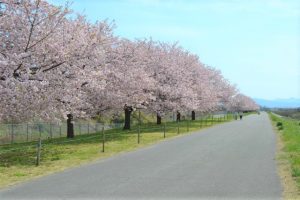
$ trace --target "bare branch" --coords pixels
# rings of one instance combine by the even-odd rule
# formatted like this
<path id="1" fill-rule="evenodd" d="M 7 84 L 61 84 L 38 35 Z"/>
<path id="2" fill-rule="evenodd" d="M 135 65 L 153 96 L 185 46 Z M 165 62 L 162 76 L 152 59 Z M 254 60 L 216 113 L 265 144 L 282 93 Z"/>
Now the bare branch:
<path id="1" fill-rule="evenodd" d="M 38 81 L 42 82 L 44 80 L 37 78 L 31 77 L 27 80 L 34 81 Z"/>
<path id="2" fill-rule="evenodd" d="M 54 32 L 55 28 L 59 25 L 63 18 L 61 18 L 55 25 L 52 30 L 39 40 L 35 43 L 29 47 L 27 48 L 30 49 L 32 48 L 41 42 L 46 39 Z"/>
<path id="3" fill-rule="evenodd" d="M 30 21 L 29 21 L 31 24 L 29 35 L 27 43 L 24 51 L 27 52 L 29 48 L 28 49 L 31 39 L 34 29 L 35 23 L 37 17 L 39 5 L 40 4 L 40 0 L 37 0 L 36 9 L 36 13 L 35 11 L 34 17 L 32 22 Z"/>
<path id="4" fill-rule="evenodd" d="M 58 63 L 54 65 L 49 68 L 42 71 L 42 72 L 46 72 L 58 67 L 66 62 L 64 61 L 59 63 Z"/>
<path id="5" fill-rule="evenodd" d="M 2 52 L 0 52 L 1 56 L 2 54 L 4 58 L 7 58 L 6 54 L 5 54 Z"/>

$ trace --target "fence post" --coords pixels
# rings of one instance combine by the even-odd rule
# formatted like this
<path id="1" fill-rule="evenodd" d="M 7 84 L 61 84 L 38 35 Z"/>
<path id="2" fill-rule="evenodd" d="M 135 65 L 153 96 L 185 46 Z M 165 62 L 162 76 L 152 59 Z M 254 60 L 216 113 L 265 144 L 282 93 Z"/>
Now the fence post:
<path id="1" fill-rule="evenodd" d="M 15 125 L 11 124 L 11 144 L 15 143 L 14 142 L 14 126 Z"/>
<path id="2" fill-rule="evenodd" d="M 164 138 L 166 138 L 166 123 L 164 123 Z"/>
<path id="3" fill-rule="evenodd" d="M 96 121 L 95 127 L 95 131 L 97 134 L 98 128 L 98 123 Z"/>
<path id="4" fill-rule="evenodd" d="M 39 130 L 39 136 L 41 139 L 41 124 L 38 124 Z"/>
<path id="5" fill-rule="evenodd" d="M 200 122 L 200 128 L 202 128 L 202 124 L 203 120 L 201 115 Z"/>
<path id="6" fill-rule="evenodd" d="M 180 133 L 179 128 L 179 121 L 177 119 L 177 134 L 179 134 Z"/>
<path id="7" fill-rule="evenodd" d="M 59 124 L 59 134 L 61 138 L 62 136 L 62 131 L 61 124 Z"/>
<path id="8" fill-rule="evenodd" d="M 40 162 L 41 153 L 41 149 L 42 141 L 40 137 L 37 144 L 37 151 L 36 162 L 36 166 L 39 166 Z"/>
<path id="9" fill-rule="evenodd" d="M 28 143 L 29 137 L 29 126 L 27 122 L 26 131 L 26 140 Z"/>
<path id="10" fill-rule="evenodd" d="M 187 132 L 189 132 L 189 120 L 187 118 Z"/>
<path id="11" fill-rule="evenodd" d="M 140 142 L 140 124 L 138 124 L 138 140 L 137 141 L 139 145 Z"/>
<path id="12" fill-rule="evenodd" d="M 79 135 L 81 135 L 81 123 L 77 124 L 79 125 Z"/>
<path id="13" fill-rule="evenodd" d="M 50 127 L 50 137 L 52 140 L 53 136 L 52 129 L 52 125 L 51 121 L 49 125 Z"/>
<path id="14" fill-rule="evenodd" d="M 105 152 L 105 136 L 104 127 L 102 127 L 102 152 Z"/>

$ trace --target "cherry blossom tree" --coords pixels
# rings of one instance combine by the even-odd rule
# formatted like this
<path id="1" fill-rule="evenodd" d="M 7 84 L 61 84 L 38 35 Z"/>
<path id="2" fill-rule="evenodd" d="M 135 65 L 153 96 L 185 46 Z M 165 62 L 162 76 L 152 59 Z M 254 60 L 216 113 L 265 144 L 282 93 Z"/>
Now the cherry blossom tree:
<path id="1" fill-rule="evenodd" d="M 146 47 L 144 48 L 147 52 L 144 54 L 148 55 L 149 61 L 148 65 L 147 70 L 151 77 L 155 79 L 155 86 L 154 91 L 155 99 L 152 100 L 150 104 L 149 109 L 157 113 L 157 123 L 160 124 L 161 122 L 161 118 L 165 113 L 165 112 L 177 110 L 179 106 L 176 105 L 180 103 L 180 99 L 183 97 L 184 93 L 182 81 L 184 78 L 180 72 L 181 70 L 179 66 L 180 55 L 178 55 L 179 51 L 176 44 L 157 43 L 151 40 L 147 42 L 145 41 L 139 41 Z"/>
<path id="2" fill-rule="evenodd" d="M 123 109 L 125 114 L 125 122 L 124 129 L 130 129 L 130 118 L 132 111 L 138 108 L 146 108 L 149 103 L 154 97 L 151 91 L 153 90 L 155 80 L 151 77 L 150 77 L 146 70 L 147 66 L 147 61 L 148 57 L 144 55 L 143 50 L 143 46 L 136 42 L 133 42 L 125 39 L 121 39 L 112 46 L 110 51 L 107 56 L 106 64 L 104 69 L 106 77 L 106 85 L 105 89 L 106 93 L 103 97 L 108 104 L 107 105 L 112 109 Z"/>
<path id="3" fill-rule="evenodd" d="M 240 93 L 239 93 L 232 97 L 232 98 L 229 105 L 230 110 L 234 112 L 252 111 L 256 111 L 259 110 L 259 106 L 256 104 L 254 100 L 253 100 L 249 97 Z"/>
<path id="4" fill-rule="evenodd" d="M 118 38 L 113 35 L 114 23 L 103 21 L 92 23 L 88 22 L 84 16 L 80 15 L 69 17 L 71 12 L 67 5 L 58 7 L 50 4 L 43 0 L 0 0 L 0 121 L 11 121 L 18 122 L 38 119 L 47 120 L 59 120 L 67 116 L 76 117 L 91 117 L 108 111 L 113 112 L 123 110 L 125 114 L 125 122 L 124 129 L 130 129 L 130 115 L 136 109 L 145 109 L 157 113 L 157 123 L 160 124 L 163 116 L 168 112 L 178 112 L 178 121 L 182 112 L 192 112 L 192 119 L 195 119 L 195 111 L 206 113 L 221 110 L 238 110 L 243 111 L 259 109 L 254 101 L 249 97 L 238 93 L 236 87 L 223 77 L 220 71 L 203 64 L 197 56 L 182 48 L 176 43 L 171 44 L 150 40 L 136 40 L 132 41 L 122 38 Z"/>
<path id="5" fill-rule="evenodd" d="M 58 29 L 62 24 L 64 18 L 69 11 L 66 9 L 54 7 L 43 1 L 20 1 L 6 0 L 1 2 L 2 12 L 1 10 L 0 30 L 1 45 L 0 48 L 1 55 L 0 68 L 1 105 L 2 119 L 7 120 L 11 119 L 15 121 L 35 117 L 36 111 L 39 111 L 39 115 L 48 118 L 49 113 L 44 110 L 51 101 L 43 91 L 46 92 L 45 88 L 50 83 L 39 75 L 44 74 L 51 69 L 62 65 L 55 59 L 48 59 L 53 57 L 48 53 L 56 48 L 57 43 L 49 44 L 49 39 L 53 37 Z M 47 99 L 47 103 L 42 103 L 44 99 Z"/>
<path id="6" fill-rule="evenodd" d="M 167 112 L 173 111 L 177 111 L 181 106 L 178 104 L 183 104 L 183 100 L 187 94 L 188 90 L 187 83 L 189 79 L 188 74 L 188 70 L 185 65 L 184 61 L 186 52 L 182 50 L 182 48 L 177 46 L 177 44 L 172 44 L 162 43 L 156 42 L 150 39 L 151 40 L 144 40 L 136 41 L 141 48 L 138 52 L 143 52 L 143 57 L 147 59 L 145 59 L 147 68 L 145 68 L 150 77 L 154 79 L 155 86 L 150 89 L 151 93 L 155 96 L 150 102 L 148 109 L 157 113 L 157 124 L 161 124 L 161 117 Z"/>
<path id="7" fill-rule="evenodd" d="M 82 15 L 71 20 L 66 17 L 69 12 L 68 7 L 59 7 L 53 6 L 42 0 L 19 1 L 9 0 L 4 0 L 2 4 L 0 27 L 0 32 L 1 44 L 0 49 L 1 55 L 0 59 L 1 117 L 2 120 L 24 121 L 33 118 L 37 118 L 53 120 L 57 118 L 66 117 L 67 113 L 72 113 L 78 115 L 84 114 L 89 105 L 85 98 L 85 92 L 82 88 L 89 84 L 91 88 L 97 81 L 97 87 L 103 87 L 97 79 L 100 78 L 101 70 L 99 70 L 105 57 L 105 47 L 109 44 L 112 37 L 111 30 L 111 26 L 104 22 L 100 22 L 94 25 L 89 24 Z"/>

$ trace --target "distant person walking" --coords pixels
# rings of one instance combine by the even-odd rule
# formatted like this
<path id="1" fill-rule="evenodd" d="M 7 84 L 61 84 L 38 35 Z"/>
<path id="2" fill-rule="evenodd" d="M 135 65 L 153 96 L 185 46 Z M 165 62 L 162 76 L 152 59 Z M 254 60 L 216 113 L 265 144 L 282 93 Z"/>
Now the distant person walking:
<path id="1" fill-rule="evenodd" d="M 243 117 L 243 112 L 241 112 L 239 113 L 240 119 L 241 121 Z"/>

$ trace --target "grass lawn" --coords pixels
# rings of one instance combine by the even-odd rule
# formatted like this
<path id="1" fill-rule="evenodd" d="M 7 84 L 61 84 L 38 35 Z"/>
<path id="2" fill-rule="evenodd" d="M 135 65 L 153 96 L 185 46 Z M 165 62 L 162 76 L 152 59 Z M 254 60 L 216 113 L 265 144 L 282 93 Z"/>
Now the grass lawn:
<path id="1" fill-rule="evenodd" d="M 282 141 L 282 146 L 279 158 L 280 161 L 286 161 L 287 165 L 289 169 L 289 174 L 287 175 L 292 176 L 292 178 L 294 183 L 292 184 L 296 184 L 296 194 L 297 198 L 300 198 L 300 121 L 295 119 L 277 116 L 271 113 L 270 112 L 270 117 L 273 123 L 274 127 L 276 127 L 278 133 L 280 138 L 281 143 Z M 282 183 L 285 184 L 285 181 Z M 293 186 L 288 186 L 291 187 Z"/>
<path id="2" fill-rule="evenodd" d="M 105 152 L 102 152 L 102 140 L 103 136 L 102 132 L 86 135 L 80 135 L 75 137 L 74 139 L 60 138 L 42 141 L 40 166 L 36 166 L 37 142 L 21 143 L 17 144 L 5 145 L 0 146 L 0 187 L 4 187 L 26 180 L 45 175 L 96 160 L 112 156 L 121 152 L 126 152 L 164 140 L 164 125 L 147 124 L 140 127 L 140 142 L 138 145 L 138 127 L 134 125 L 130 131 L 124 131 L 121 129 L 104 130 L 105 138 Z M 203 120 L 189 121 L 183 121 L 179 123 L 179 130 L 177 122 L 170 122 L 166 123 L 165 136 L 168 138 L 189 134 L 194 131 L 227 121 L 232 120 L 232 117 L 228 115 L 228 119 L 226 121 L 224 118 L 204 121 Z"/>

